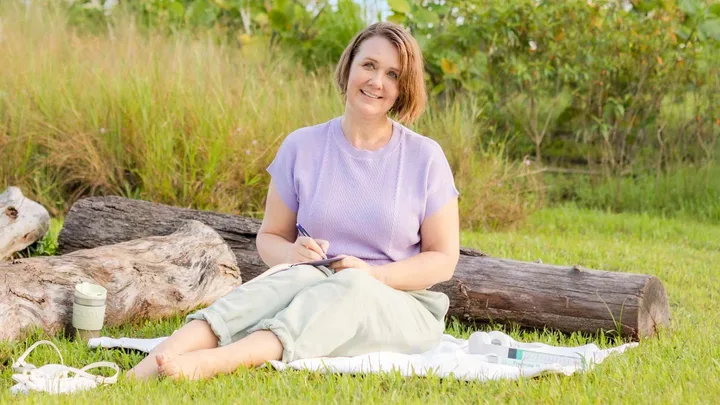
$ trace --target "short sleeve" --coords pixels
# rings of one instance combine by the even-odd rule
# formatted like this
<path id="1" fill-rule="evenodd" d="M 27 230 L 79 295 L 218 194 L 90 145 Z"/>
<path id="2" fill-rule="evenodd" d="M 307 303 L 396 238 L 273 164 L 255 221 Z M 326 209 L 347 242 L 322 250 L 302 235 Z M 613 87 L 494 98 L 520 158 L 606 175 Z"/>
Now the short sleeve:
<path id="1" fill-rule="evenodd" d="M 443 151 L 440 146 L 436 144 L 436 147 L 428 166 L 427 179 L 427 196 L 425 214 L 425 218 L 429 217 L 437 211 L 454 197 L 458 196 L 459 193 L 455 185 L 454 178 L 451 168 Z"/>
<path id="2" fill-rule="evenodd" d="M 274 159 L 267 168 L 268 173 L 271 175 L 273 183 L 278 192 L 281 199 L 292 211 L 297 213 L 299 207 L 298 190 L 296 186 L 295 175 L 295 167 L 297 156 L 297 150 L 296 143 L 292 141 L 292 137 L 287 137 L 281 145 Z"/>

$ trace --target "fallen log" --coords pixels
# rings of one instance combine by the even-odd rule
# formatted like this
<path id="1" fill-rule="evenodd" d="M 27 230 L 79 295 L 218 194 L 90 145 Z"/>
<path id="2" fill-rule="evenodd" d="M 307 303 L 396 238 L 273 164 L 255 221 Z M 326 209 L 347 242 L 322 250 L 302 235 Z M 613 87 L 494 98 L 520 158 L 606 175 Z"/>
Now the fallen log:
<path id="1" fill-rule="evenodd" d="M 0 341 L 20 339 L 27 328 L 38 326 L 48 333 L 70 332 L 74 286 L 85 281 L 103 286 L 108 290 L 104 326 L 116 326 L 138 319 L 160 319 L 201 306 L 205 306 L 229 292 L 241 283 L 240 273 L 233 254 L 220 236 L 211 228 L 197 221 L 185 221 L 170 235 L 140 238 L 117 244 L 76 251 L 62 256 L 37 257 L 17 260 L 0 265 Z"/>
<path id="2" fill-rule="evenodd" d="M 8 187 L 0 196 L 0 262 L 10 258 L 13 254 L 26 248 L 45 235 L 49 228 L 50 217 L 48 212 L 42 205 L 25 197 L 18 187 Z"/>
<path id="3" fill-rule="evenodd" d="M 601 330 L 619 333 L 622 337 L 630 337 L 636 340 L 653 336 L 657 328 L 669 326 L 670 314 L 668 299 L 662 282 L 656 277 L 649 275 L 586 269 L 579 266 L 558 266 L 485 257 L 462 255 L 453 278 L 432 288 L 445 293 L 450 297 L 449 314 L 464 320 L 492 320 L 526 327 L 555 329 L 569 333 L 576 331 L 594 333 Z"/>
<path id="4" fill-rule="evenodd" d="M 262 223 L 255 219 L 225 214 L 180 208 L 138 200 L 134 200 L 113 196 L 107 197 L 94 197 L 82 199 L 73 204 L 66 218 L 58 238 L 58 251 L 64 254 L 80 249 L 87 249 L 155 235 L 167 235 L 175 231 L 179 225 L 189 220 L 197 220 L 213 228 L 225 241 L 235 255 L 239 267 L 242 271 L 243 280 L 249 281 L 268 269 L 256 253 L 255 237 Z"/>
<path id="5" fill-rule="evenodd" d="M 464 321 L 494 321 L 500 323 L 514 323 L 524 327 L 545 327 L 566 332 L 579 331 L 593 333 L 599 330 L 615 331 L 626 337 L 637 339 L 654 335 L 657 327 L 670 325 L 670 314 L 668 301 L 664 287 L 660 280 L 650 275 L 584 269 L 577 266 L 557 266 L 493 258 L 473 249 L 461 248 L 461 256 L 453 278 L 431 288 L 448 294 L 450 301 L 449 315 Z M 118 197 L 93 197 L 81 200 L 74 204 L 67 216 L 59 238 L 60 251 L 65 252 L 170 232 L 180 220 L 196 219 L 212 227 L 224 238 L 235 254 L 246 282 L 267 269 L 257 254 L 254 241 L 261 221 L 243 217 L 175 207 Z"/>

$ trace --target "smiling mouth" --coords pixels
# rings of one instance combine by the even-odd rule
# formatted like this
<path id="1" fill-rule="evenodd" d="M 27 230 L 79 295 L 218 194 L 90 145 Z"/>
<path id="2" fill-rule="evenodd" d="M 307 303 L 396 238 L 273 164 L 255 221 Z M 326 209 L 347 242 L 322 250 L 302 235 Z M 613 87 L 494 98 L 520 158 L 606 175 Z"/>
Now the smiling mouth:
<path id="1" fill-rule="evenodd" d="M 366 96 L 373 99 L 381 99 L 382 97 L 375 95 L 371 93 L 369 93 L 363 90 L 360 90 L 361 93 Z"/>

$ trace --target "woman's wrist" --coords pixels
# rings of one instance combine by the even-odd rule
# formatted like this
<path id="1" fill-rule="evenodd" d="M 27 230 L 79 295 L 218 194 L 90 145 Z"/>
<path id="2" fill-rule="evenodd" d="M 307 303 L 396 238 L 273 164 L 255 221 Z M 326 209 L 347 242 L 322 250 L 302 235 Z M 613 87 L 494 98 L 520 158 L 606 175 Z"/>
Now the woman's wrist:
<path id="1" fill-rule="evenodd" d="M 386 273 L 382 265 L 377 265 L 379 266 L 371 266 L 367 268 L 368 273 L 374 278 L 383 283 L 384 284 L 386 284 Z"/>
<path id="2" fill-rule="evenodd" d="M 257 236 L 256 245 L 259 254 L 264 263 L 270 267 L 284 263 L 290 263 L 289 259 L 292 257 L 292 248 L 293 244 L 280 236 L 272 234 L 263 233 Z"/>

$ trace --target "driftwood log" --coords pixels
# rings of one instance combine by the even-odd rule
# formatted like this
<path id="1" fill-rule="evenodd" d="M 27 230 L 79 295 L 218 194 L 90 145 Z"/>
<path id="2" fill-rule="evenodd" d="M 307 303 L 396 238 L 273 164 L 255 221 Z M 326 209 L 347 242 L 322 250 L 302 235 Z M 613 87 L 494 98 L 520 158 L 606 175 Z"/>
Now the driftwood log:
<path id="1" fill-rule="evenodd" d="M 170 235 L 141 238 L 118 244 L 77 251 L 66 255 L 21 259 L 0 265 L 0 341 L 20 339 L 28 327 L 39 327 L 49 334 L 63 330 L 70 333 L 74 285 L 84 281 L 101 285 L 108 290 L 106 305 L 105 326 L 116 326 L 138 319 L 160 319 L 210 303 L 229 292 L 241 283 L 240 273 L 234 256 L 222 238 L 211 228 L 197 221 L 182 222 Z"/>
<path id="2" fill-rule="evenodd" d="M 450 299 L 449 315 L 464 321 L 493 321 L 501 323 L 514 323 L 524 327 L 545 327 L 566 332 L 580 331 L 593 333 L 599 330 L 619 331 L 622 336 L 637 339 L 654 335 L 656 328 L 669 325 L 670 315 L 668 300 L 663 284 L 656 277 L 649 275 L 602 271 L 581 268 L 577 266 L 557 266 L 493 258 L 473 249 L 461 248 L 461 256 L 454 277 L 449 281 L 436 285 L 432 289 L 446 293 Z M 250 280 L 267 269 L 256 253 L 255 238 L 261 221 L 238 216 L 187 209 L 116 197 L 93 197 L 78 201 L 69 211 L 59 238 L 59 248 L 63 253 L 147 236 L 171 232 L 181 220 L 195 219 L 212 227 L 225 239 L 236 256 L 245 281 Z"/>
<path id="3" fill-rule="evenodd" d="M 8 187 L 0 196 L 0 261 L 8 259 L 15 253 L 29 246 L 40 238 L 45 235 L 49 228 L 50 218 L 48 211 L 40 204 L 25 197 L 18 187 Z"/>

